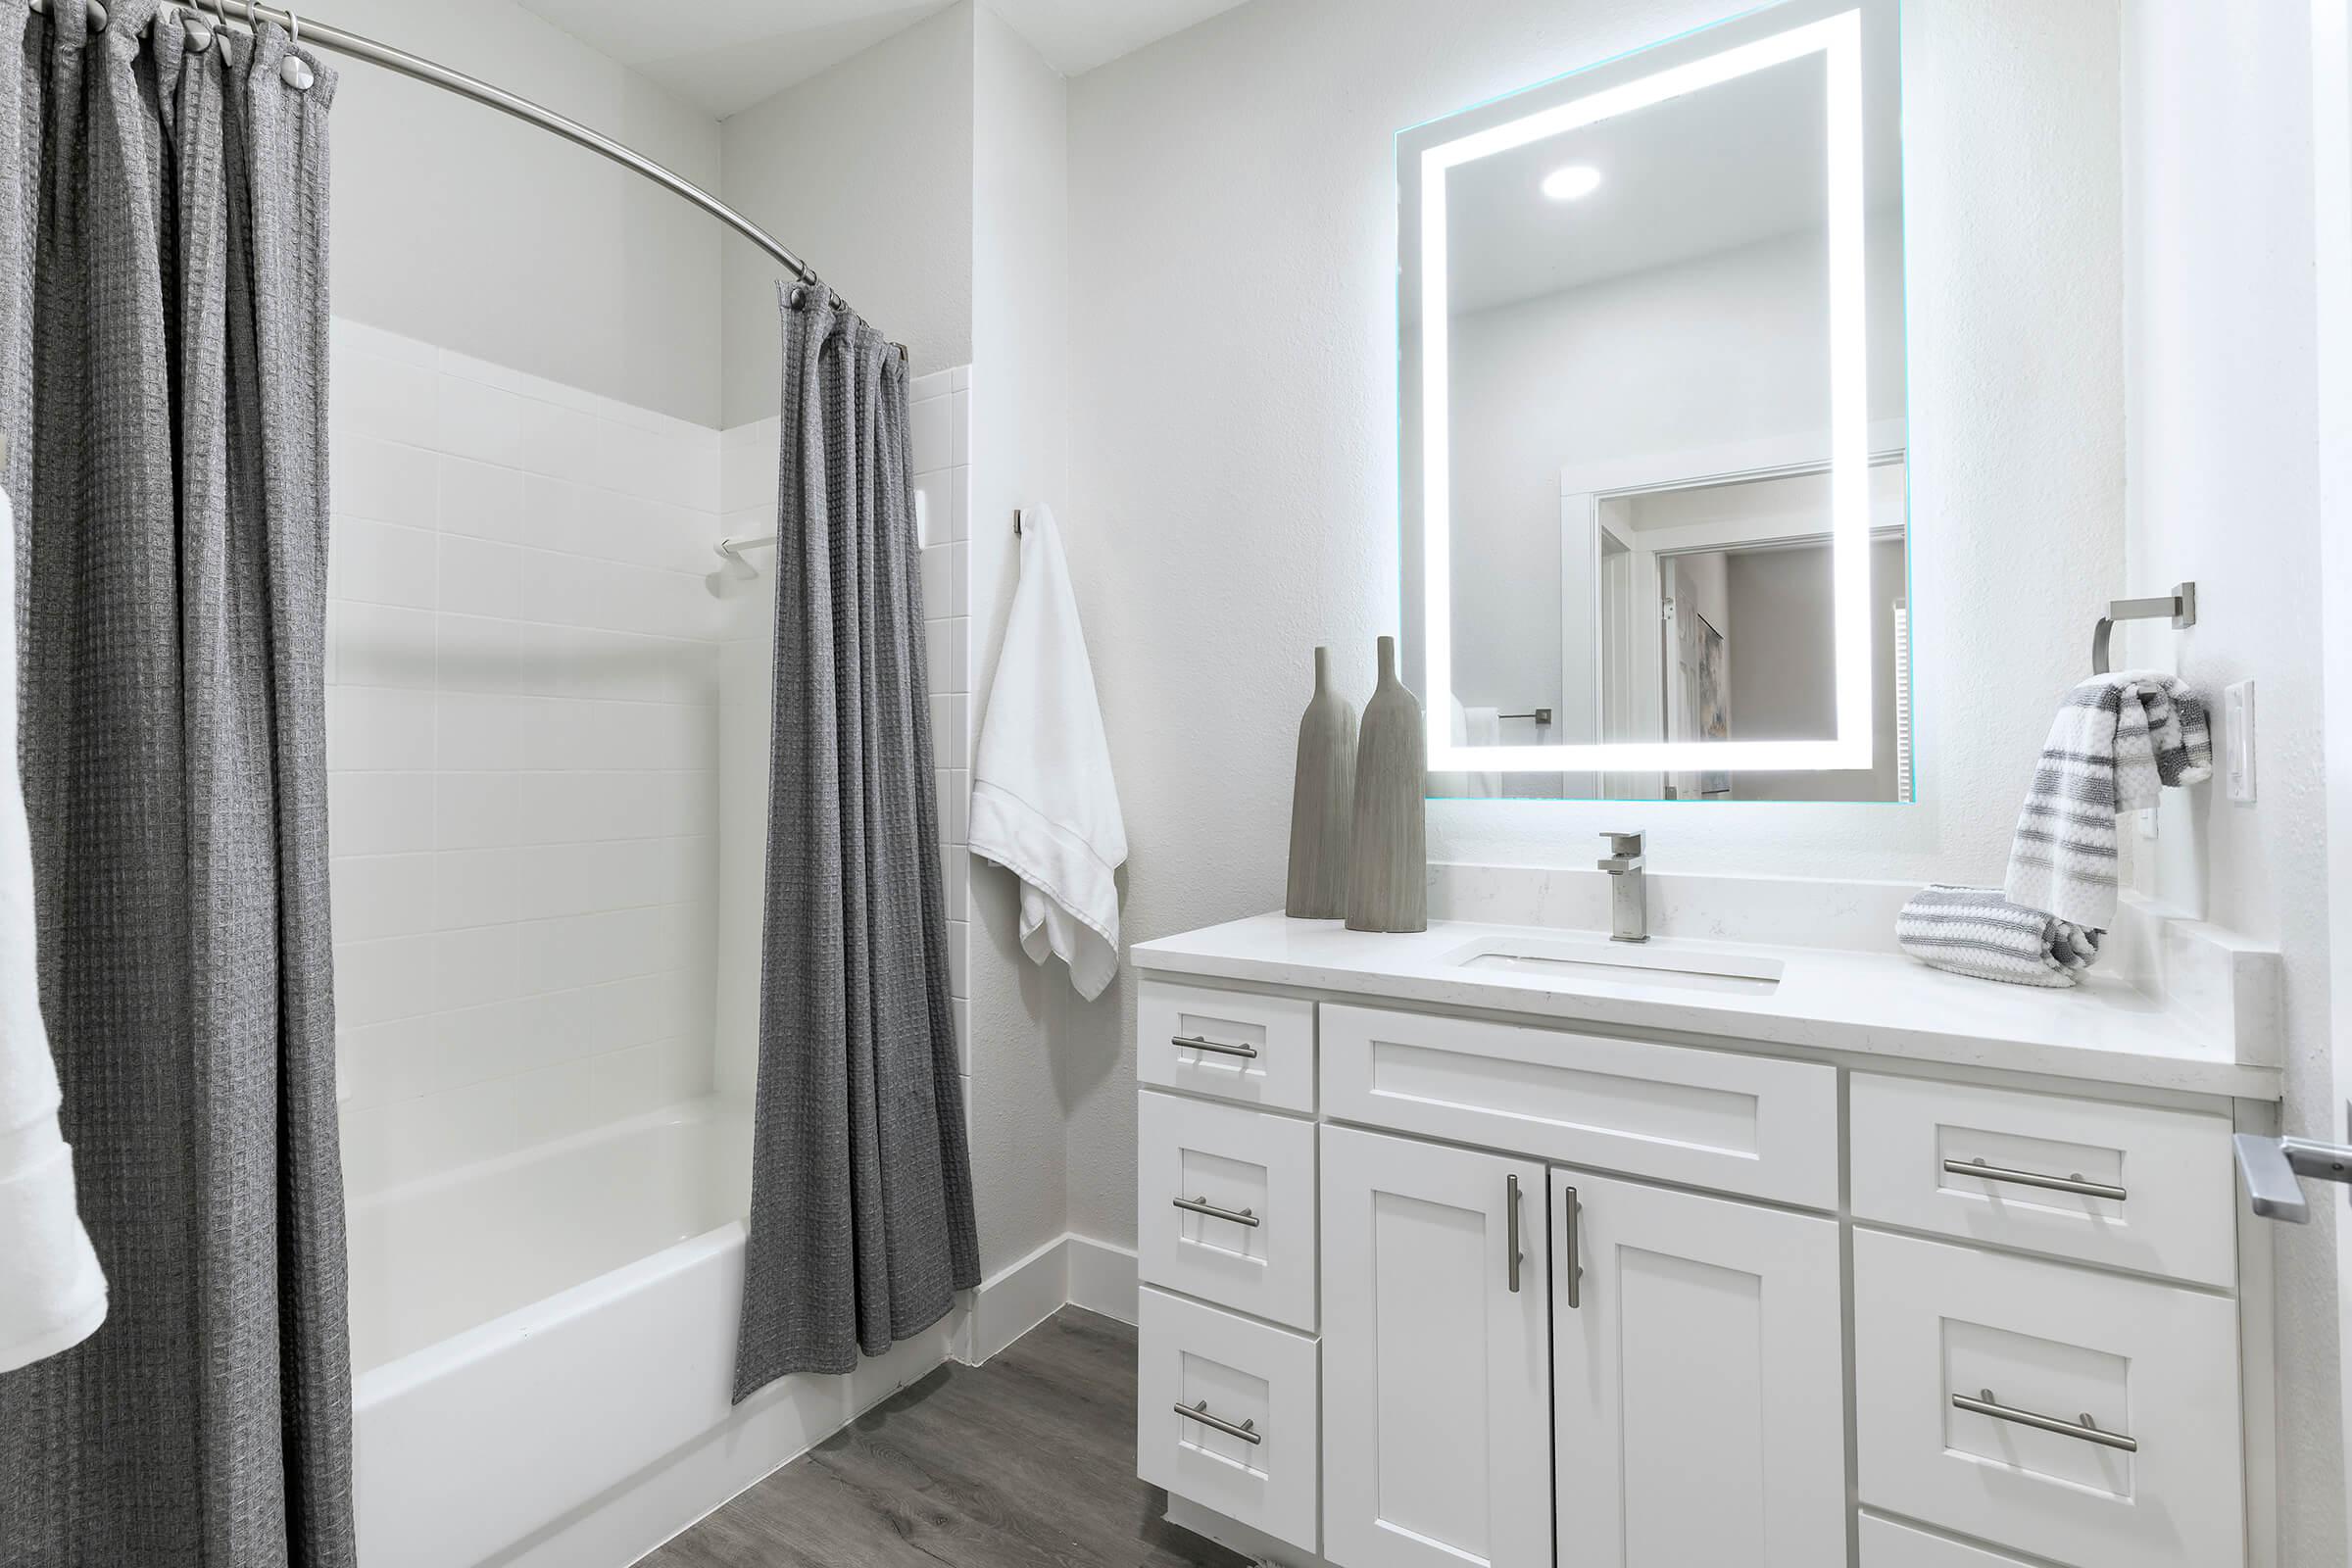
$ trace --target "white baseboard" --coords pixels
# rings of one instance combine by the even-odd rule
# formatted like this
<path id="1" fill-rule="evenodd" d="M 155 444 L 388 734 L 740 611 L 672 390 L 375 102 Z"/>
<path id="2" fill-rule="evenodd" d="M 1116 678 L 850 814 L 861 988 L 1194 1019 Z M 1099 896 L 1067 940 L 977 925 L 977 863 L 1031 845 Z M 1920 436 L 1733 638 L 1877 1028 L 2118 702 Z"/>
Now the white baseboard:
<path id="1" fill-rule="evenodd" d="M 967 1343 L 958 1348 L 958 1356 L 974 1366 L 985 1363 L 1065 1305 L 1076 1305 L 1133 1325 L 1137 1316 L 1137 1260 L 1134 1250 L 1065 1232 L 985 1281 L 975 1295 Z"/>
<path id="2" fill-rule="evenodd" d="M 1059 1310 L 1069 1299 L 1068 1239 L 1065 1234 L 1047 1243 L 984 1281 L 976 1294 L 971 1316 L 971 1333 L 962 1354 L 969 1365 L 982 1365 Z"/>
<path id="3" fill-rule="evenodd" d="M 1138 1262 L 1136 1250 L 1072 1234 L 1065 1238 L 1068 1248 L 1069 1303 L 1133 1326 L 1138 1320 Z"/>

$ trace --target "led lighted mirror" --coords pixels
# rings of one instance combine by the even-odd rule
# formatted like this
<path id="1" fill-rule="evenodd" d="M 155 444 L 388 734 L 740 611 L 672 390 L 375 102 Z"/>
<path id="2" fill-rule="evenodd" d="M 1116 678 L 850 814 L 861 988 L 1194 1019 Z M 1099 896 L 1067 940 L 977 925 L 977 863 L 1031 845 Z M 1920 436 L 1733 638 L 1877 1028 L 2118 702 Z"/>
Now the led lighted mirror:
<path id="1" fill-rule="evenodd" d="M 1911 800 L 1908 524 L 1898 27 L 1895 0 L 1788 0 L 1410 130 L 1399 137 L 1400 367 L 1405 678 L 1425 699 L 1432 796 L 1757 800 Z"/>

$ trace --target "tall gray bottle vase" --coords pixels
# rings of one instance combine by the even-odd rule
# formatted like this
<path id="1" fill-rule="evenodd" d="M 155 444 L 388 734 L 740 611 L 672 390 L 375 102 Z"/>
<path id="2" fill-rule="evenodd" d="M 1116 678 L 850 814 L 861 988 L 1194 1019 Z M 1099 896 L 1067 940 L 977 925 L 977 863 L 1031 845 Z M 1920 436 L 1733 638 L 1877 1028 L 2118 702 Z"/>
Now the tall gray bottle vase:
<path id="1" fill-rule="evenodd" d="M 1353 807 L 1357 737 L 1355 709 L 1330 685 L 1330 648 L 1319 646 L 1314 651 L 1314 693 L 1300 720 L 1297 749 L 1285 914 L 1296 919 L 1340 919 L 1347 914 L 1348 853 Z"/>
<path id="2" fill-rule="evenodd" d="M 1378 686 L 1365 708 L 1357 748 L 1346 922 L 1348 929 L 1381 932 L 1419 932 L 1427 929 L 1425 826 L 1426 740 L 1420 704 L 1396 675 L 1395 638 L 1378 639 Z"/>

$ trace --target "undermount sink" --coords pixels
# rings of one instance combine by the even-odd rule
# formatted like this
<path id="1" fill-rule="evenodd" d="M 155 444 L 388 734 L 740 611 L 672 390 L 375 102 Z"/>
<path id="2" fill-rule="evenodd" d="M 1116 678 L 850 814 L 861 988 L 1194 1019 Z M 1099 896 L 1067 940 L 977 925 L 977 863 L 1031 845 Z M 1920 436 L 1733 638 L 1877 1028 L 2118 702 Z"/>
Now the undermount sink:
<path id="1" fill-rule="evenodd" d="M 1682 948 L 1649 950 L 1638 944 L 1530 938 L 1481 940 L 1447 957 L 1448 964 L 1465 968 L 1551 975 L 1563 979 L 1721 994 L 1769 994 L 1775 990 L 1785 969 L 1781 960 Z"/>

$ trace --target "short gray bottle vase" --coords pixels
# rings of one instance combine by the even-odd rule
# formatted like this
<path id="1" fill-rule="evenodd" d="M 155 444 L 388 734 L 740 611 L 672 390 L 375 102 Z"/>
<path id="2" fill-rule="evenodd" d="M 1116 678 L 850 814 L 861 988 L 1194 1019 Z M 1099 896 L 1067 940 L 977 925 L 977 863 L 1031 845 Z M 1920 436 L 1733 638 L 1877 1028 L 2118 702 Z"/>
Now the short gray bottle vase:
<path id="1" fill-rule="evenodd" d="M 1426 740 L 1420 704 L 1396 676 L 1394 637 L 1378 639 L 1379 685 L 1364 710 L 1357 748 L 1346 922 L 1348 929 L 1381 932 L 1419 932 L 1427 929 L 1425 826 Z"/>
<path id="2" fill-rule="evenodd" d="M 1318 646 L 1314 652 L 1314 693 L 1302 716 L 1298 737 L 1285 914 L 1295 919 L 1340 919 L 1347 914 L 1347 894 L 1357 741 L 1355 709 L 1330 685 L 1330 648 Z"/>

